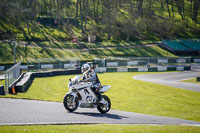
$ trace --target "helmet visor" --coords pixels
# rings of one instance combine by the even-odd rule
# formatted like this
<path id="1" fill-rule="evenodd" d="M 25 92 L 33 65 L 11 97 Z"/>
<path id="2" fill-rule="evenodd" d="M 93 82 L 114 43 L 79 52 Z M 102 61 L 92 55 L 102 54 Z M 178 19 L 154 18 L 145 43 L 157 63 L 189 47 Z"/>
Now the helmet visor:
<path id="1" fill-rule="evenodd" d="M 82 73 L 86 72 L 88 69 L 89 68 L 82 68 Z"/>

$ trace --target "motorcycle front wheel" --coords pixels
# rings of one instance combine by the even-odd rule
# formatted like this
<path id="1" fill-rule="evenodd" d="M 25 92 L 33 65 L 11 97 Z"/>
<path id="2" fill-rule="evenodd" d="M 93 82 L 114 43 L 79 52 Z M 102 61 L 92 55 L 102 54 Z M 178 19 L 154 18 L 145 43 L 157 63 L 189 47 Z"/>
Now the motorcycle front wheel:
<path id="1" fill-rule="evenodd" d="M 74 111 L 78 108 L 79 102 L 77 98 L 76 97 L 74 101 L 73 102 L 74 96 L 73 95 L 67 94 L 66 94 L 63 101 L 64 106 L 69 112 L 73 112 Z"/>
<path id="2" fill-rule="evenodd" d="M 97 107 L 98 111 L 102 113 L 106 113 L 110 110 L 111 106 L 111 102 L 109 98 L 110 97 L 105 96 L 107 95 L 102 95 L 102 102 L 103 100 L 105 104 L 99 104 Z"/>

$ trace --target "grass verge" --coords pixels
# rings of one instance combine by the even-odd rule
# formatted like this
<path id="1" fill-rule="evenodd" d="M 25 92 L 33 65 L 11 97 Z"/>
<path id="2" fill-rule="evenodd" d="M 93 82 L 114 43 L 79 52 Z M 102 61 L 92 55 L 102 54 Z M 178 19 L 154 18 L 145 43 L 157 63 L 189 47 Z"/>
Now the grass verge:
<path id="1" fill-rule="evenodd" d="M 40 125 L 36 126 L 0 126 L 0 132 L 3 133 L 37 133 L 48 133 L 75 133 L 79 132 L 84 133 L 119 133 L 117 132 L 124 133 L 150 133 L 154 132 L 159 133 L 189 133 L 191 132 L 200 133 L 200 127 L 187 126 L 167 125 L 162 125 L 158 126 L 152 125 Z"/>
<path id="2" fill-rule="evenodd" d="M 186 82 L 193 83 L 200 84 L 200 82 L 197 82 L 196 78 L 191 78 L 193 79 L 189 79 L 181 81 L 182 82 Z"/>
<path id="3" fill-rule="evenodd" d="M 200 93 L 192 91 L 161 85 L 135 80 L 133 80 L 132 76 L 145 73 L 141 73 L 125 72 L 127 73 L 109 73 L 99 74 L 99 77 L 103 85 L 112 85 L 111 89 L 104 94 L 109 96 L 111 100 L 112 104 L 112 109 L 141 113 L 161 116 L 165 116 L 184 119 L 198 121 L 200 121 Z M 62 102 L 64 96 L 67 91 L 68 93 L 67 83 L 68 85 L 68 79 L 73 77 L 73 74 L 68 76 L 61 76 L 45 78 L 36 78 L 33 82 L 32 86 L 29 89 L 27 93 L 19 93 L 18 95 L 14 95 L 0 96 L 5 97 L 24 98 L 33 99 Z"/>
<path id="4" fill-rule="evenodd" d="M 5 80 L 0 80 L 0 85 L 4 85 L 5 87 Z"/>

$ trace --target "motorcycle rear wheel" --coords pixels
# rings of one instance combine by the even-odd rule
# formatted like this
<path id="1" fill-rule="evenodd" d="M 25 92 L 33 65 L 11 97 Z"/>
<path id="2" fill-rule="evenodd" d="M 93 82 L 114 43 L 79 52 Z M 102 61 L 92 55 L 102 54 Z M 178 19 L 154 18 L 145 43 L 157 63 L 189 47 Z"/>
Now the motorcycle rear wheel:
<path id="1" fill-rule="evenodd" d="M 74 97 L 75 96 L 69 95 L 71 94 L 66 94 L 63 101 L 64 106 L 69 112 L 73 112 L 74 111 L 78 108 L 79 102 L 77 98 L 76 98 L 74 102 L 72 102 L 72 101 Z"/>
<path id="2" fill-rule="evenodd" d="M 97 107 L 98 111 L 102 113 L 106 113 L 110 110 L 111 106 L 111 102 L 109 98 L 110 97 L 105 96 L 107 95 L 102 95 L 102 100 L 106 103 L 104 104 L 99 104 Z"/>

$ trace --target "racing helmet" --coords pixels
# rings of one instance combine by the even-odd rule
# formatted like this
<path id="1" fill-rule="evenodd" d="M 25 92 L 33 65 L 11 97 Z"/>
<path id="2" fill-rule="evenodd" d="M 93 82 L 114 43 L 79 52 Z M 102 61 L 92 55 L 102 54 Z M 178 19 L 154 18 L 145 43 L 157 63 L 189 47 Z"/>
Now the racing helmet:
<path id="1" fill-rule="evenodd" d="M 84 74 L 88 72 L 89 72 L 90 68 L 90 65 L 86 63 L 87 64 L 83 64 L 81 68 L 81 72 Z"/>

